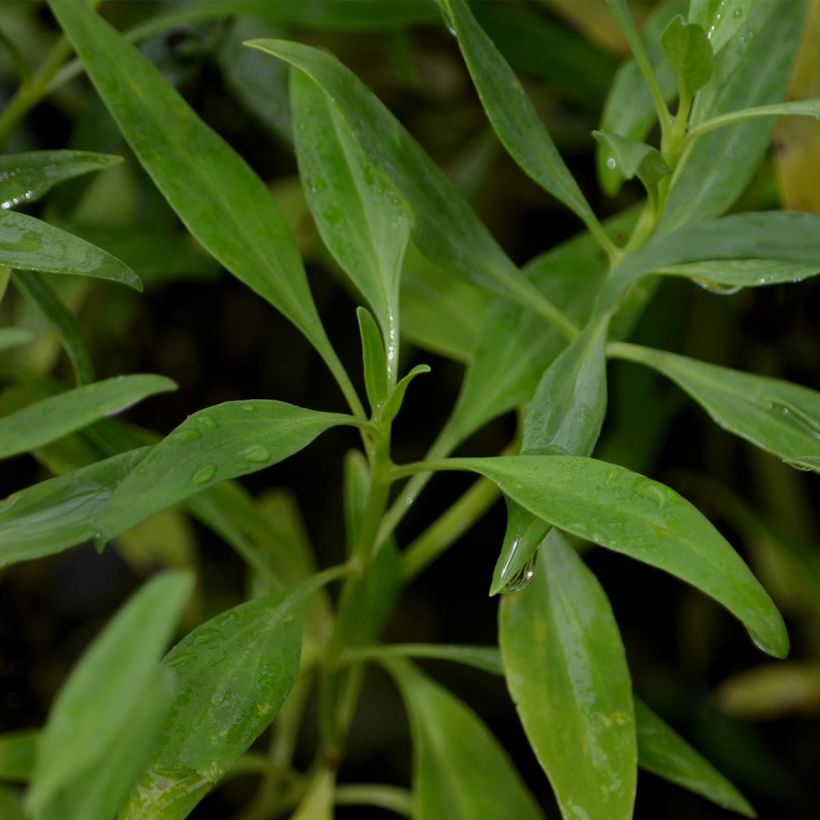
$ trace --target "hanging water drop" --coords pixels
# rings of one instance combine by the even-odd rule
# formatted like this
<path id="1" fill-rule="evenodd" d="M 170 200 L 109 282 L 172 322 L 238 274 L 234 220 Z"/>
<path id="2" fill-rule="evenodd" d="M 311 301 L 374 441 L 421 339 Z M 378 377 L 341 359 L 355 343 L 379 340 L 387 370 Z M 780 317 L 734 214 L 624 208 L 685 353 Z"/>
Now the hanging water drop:
<path id="1" fill-rule="evenodd" d="M 200 485 L 204 485 L 210 482 L 214 478 L 216 471 L 215 465 L 204 465 L 195 471 L 191 479 L 194 484 Z"/>
<path id="2" fill-rule="evenodd" d="M 708 279 L 697 277 L 693 280 L 697 285 L 713 294 L 725 296 L 729 296 L 737 293 L 742 290 L 742 286 L 736 285 L 727 285 Z"/>
<path id="3" fill-rule="evenodd" d="M 247 460 L 256 463 L 262 463 L 270 460 L 270 452 L 264 445 L 253 445 L 240 452 L 240 455 Z"/>
<path id="4" fill-rule="evenodd" d="M 104 533 L 99 531 L 94 534 L 93 540 L 94 546 L 97 553 L 101 554 L 104 550 L 108 540 Z"/>
<path id="5" fill-rule="evenodd" d="M 517 592 L 523 590 L 531 581 L 535 573 L 535 567 L 537 556 L 537 550 L 529 559 L 525 565 L 514 575 L 510 579 L 505 585 L 502 590 L 503 593 Z"/>
<path id="6" fill-rule="evenodd" d="M 743 14 L 743 9 L 740 7 L 736 7 L 733 12 L 733 18 L 738 19 L 742 18 Z"/>

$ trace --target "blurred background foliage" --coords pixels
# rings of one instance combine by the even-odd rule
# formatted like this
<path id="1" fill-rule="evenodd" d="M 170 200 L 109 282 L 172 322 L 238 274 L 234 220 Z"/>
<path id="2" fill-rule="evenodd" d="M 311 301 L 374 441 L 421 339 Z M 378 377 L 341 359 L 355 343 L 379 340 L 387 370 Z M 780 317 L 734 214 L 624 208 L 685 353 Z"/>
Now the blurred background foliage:
<path id="1" fill-rule="evenodd" d="M 614 362 L 610 370 L 612 411 L 597 455 L 661 479 L 694 501 L 747 557 L 787 618 L 794 651 L 787 662 L 767 662 L 715 603 L 660 572 L 599 549 L 587 558 L 609 594 L 622 630 L 636 691 L 739 786 L 766 818 L 817 818 L 820 812 L 820 490 L 816 476 L 800 473 L 716 427 L 673 386 L 633 364 Z M 298 236 L 321 315 L 350 373 L 360 372 L 354 298 L 318 240 L 296 176 L 284 67 L 240 45 L 247 38 L 277 36 L 328 48 L 365 80 L 457 183 L 513 259 L 521 264 L 577 232 L 576 220 L 529 181 L 502 151 L 485 119 L 459 54 L 433 4 L 423 0 L 157 1 L 107 1 L 101 9 L 110 22 L 132 35 L 204 119 L 229 141 L 268 182 Z M 19 122 L 0 117 L 4 152 L 67 147 L 121 154 L 124 164 L 62 185 L 30 211 L 103 247 L 128 262 L 146 282 L 145 294 L 87 280 L 57 277 L 52 286 L 78 319 L 92 351 L 99 378 L 148 370 L 176 379 L 180 391 L 142 403 L 127 419 L 165 434 L 193 411 L 217 402 L 247 397 L 276 398 L 318 409 L 342 409 L 335 387 L 298 332 L 197 248 L 138 165 L 76 64 L 65 53 L 39 99 L 24 100 Z M 198 593 L 187 614 L 189 626 L 240 601 L 248 588 L 243 564 L 210 532 L 175 510 L 163 513 L 123 536 L 100 556 L 89 546 L 4 571 L 0 579 L 0 732 L 39 726 L 69 666 L 117 605 L 157 566 L 195 566 L 201 575 Z M 592 136 L 609 84 L 626 48 L 602 0 L 488 0 L 473 5 L 476 16 L 520 75 L 557 144 L 601 217 L 631 206 L 640 194 L 629 184 L 612 200 L 598 192 Z M 720 296 L 672 279 L 662 282 L 635 338 L 701 359 L 820 388 L 820 279 Z M 396 428 L 396 458 L 420 458 L 456 398 L 466 353 L 490 298 L 466 285 L 449 288 L 411 257 L 402 296 L 405 367 L 427 361 L 434 372 L 414 384 Z M 455 643 L 495 643 L 496 602 L 485 595 L 504 530 L 501 503 L 408 588 L 384 639 Z M 262 502 L 272 528 L 291 528 L 286 537 L 311 540 L 323 565 L 342 560 L 341 458 L 356 438 L 337 430 L 294 459 L 242 481 Z M 820 212 L 820 123 L 798 117 L 780 126 L 770 153 L 737 206 L 739 210 L 782 207 Z M 403 709 L 387 678 L 372 672 L 341 777 L 407 783 L 410 746 Z M 22 405 L 54 382 L 71 382 L 70 367 L 48 322 L 24 297 L 10 289 L 0 308 L 0 324 L 29 328 L 37 340 L 0 354 L 0 414 Z M 0 8 L 0 105 L 21 105 L 18 91 L 58 49 L 59 33 L 45 6 L 35 0 L 4 0 Z M 511 752 L 536 795 L 548 802 L 548 785 L 527 747 L 501 680 L 431 661 L 430 670 L 478 710 Z M 727 813 L 642 772 L 636 818 L 712 818 Z M 399 531 L 407 544 L 467 486 L 458 475 L 437 477 Z M 814 1 L 791 92 L 795 97 L 820 96 L 820 1 Z M 62 449 L 84 446 L 78 435 L 39 455 L 8 460 L 0 478 L 0 496 L 45 477 L 44 463 L 59 470 Z M 193 814 L 200 818 L 227 816 L 253 783 L 240 776 L 216 791 Z M 514 436 L 515 420 L 506 416 L 467 441 L 462 453 L 498 453 Z M 388 816 L 377 812 L 339 809 L 339 817 Z M 300 755 L 308 761 L 313 739 L 309 725 Z M 635 3 L 636 18 L 646 17 L 652 3 Z M 431 317 L 447 318 L 436 330 Z"/>

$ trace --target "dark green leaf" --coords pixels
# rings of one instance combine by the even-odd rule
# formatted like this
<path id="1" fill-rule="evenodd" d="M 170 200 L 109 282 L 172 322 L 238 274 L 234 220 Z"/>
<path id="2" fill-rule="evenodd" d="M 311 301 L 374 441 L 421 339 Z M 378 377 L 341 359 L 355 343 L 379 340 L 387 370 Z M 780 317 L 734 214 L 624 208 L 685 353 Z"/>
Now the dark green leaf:
<path id="1" fill-rule="evenodd" d="M 135 273 L 119 259 L 73 235 L 32 217 L 0 208 L 0 265 L 18 269 L 59 274 L 70 274 L 102 279 L 121 283 L 140 290 L 142 285 Z"/>
<path id="2" fill-rule="evenodd" d="M 597 226 L 597 220 L 576 182 L 511 68 L 491 40 L 476 21 L 465 0 L 440 0 L 441 5 L 456 34 L 464 58 L 486 112 L 499 138 L 510 154 L 524 171 L 543 188 L 572 210 L 593 231 Z"/>
<path id="3" fill-rule="evenodd" d="M 719 805 L 748 817 L 756 817 L 752 807 L 734 786 L 639 699 L 635 697 L 634 702 L 640 767 L 701 796 Z"/>
<path id="4" fill-rule="evenodd" d="M 377 325 L 370 312 L 366 308 L 358 307 L 357 314 L 362 348 L 365 388 L 372 413 L 378 413 L 386 400 L 389 388 L 388 381 L 388 368 L 384 345 Z"/>
<path id="5" fill-rule="evenodd" d="M 30 808 L 39 813 L 56 793 L 82 775 L 92 781 L 97 774 L 104 777 L 106 757 L 121 732 L 134 722 L 134 710 L 158 682 L 160 657 L 173 632 L 182 608 L 191 590 L 192 579 L 182 572 L 167 572 L 147 583 L 128 602 L 94 642 L 73 670 L 54 703 L 39 743 L 28 801 Z"/>
<path id="6" fill-rule="evenodd" d="M 466 705 L 405 662 L 392 660 L 387 668 L 395 675 L 410 716 L 414 749 L 414 817 L 420 820 L 535 820 L 544 817 L 503 749 L 479 719 Z"/>
<path id="7" fill-rule="evenodd" d="M 294 590 L 271 593 L 228 610 L 198 627 L 171 650 L 162 665 L 173 671 L 178 682 L 178 692 L 146 772 L 129 799 L 123 818 L 183 818 L 272 721 L 288 693 L 298 672 L 304 613 L 310 596 L 320 585 L 314 578 Z"/>
<path id="8" fill-rule="evenodd" d="M 691 100 L 695 93 L 709 81 L 714 73 L 715 67 L 714 51 L 705 31 L 701 26 L 695 23 L 687 23 L 682 16 L 676 16 L 667 25 L 661 34 L 660 40 L 668 62 L 675 76 L 680 97 L 687 101 Z"/>
<path id="9" fill-rule="evenodd" d="M 689 503 L 668 487 L 618 466 L 592 459 L 567 456 L 504 456 L 495 458 L 453 459 L 439 463 L 439 467 L 472 470 L 492 480 L 510 498 L 538 517 L 568 532 L 662 569 L 690 583 L 719 602 L 742 621 L 759 648 L 780 658 L 788 653 L 788 639 L 782 619 L 768 595 L 739 556 L 711 524 Z"/>
<path id="10" fill-rule="evenodd" d="M 0 815 L 6 820 L 30 820 L 30 816 L 24 809 L 22 801 L 18 793 L 4 786 L 0 785 Z"/>
<path id="11" fill-rule="evenodd" d="M 604 818 L 618 820 L 631 819 L 637 781 L 637 754 L 630 677 L 617 624 L 603 589 L 562 535 L 553 530 L 542 547 L 533 580 L 524 591 L 505 597 L 500 612 L 500 642 L 507 684 L 529 740 L 554 789 L 564 818 Z"/>
<path id="12" fill-rule="evenodd" d="M 296 147 L 300 173 L 308 204 L 324 243 L 369 303 L 382 329 L 390 372 L 394 373 L 398 363 L 399 312 L 399 278 L 411 224 L 408 210 L 387 178 L 361 151 L 349 127 L 319 86 L 299 70 L 291 70 L 291 101 Z"/>
<path id="13" fill-rule="evenodd" d="M 123 160 L 118 156 L 81 151 L 62 150 L 35 151 L 0 156 L 0 208 L 6 209 L 37 200 L 53 187 L 61 182 L 83 174 L 107 168 L 119 163 Z"/>
<path id="14" fill-rule="evenodd" d="M 277 401 L 254 400 L 222 403 L 195 413 L 155 446 L 137 468 L 119 484 L 97 519 L 98 527 L 103 536 L 110 539 L 153 514 L 185 499 L 221 481 L 257 471 L 276 463 L 301 450 L 321 433 L 333 426 L 351 423 L 353 417 L 309 410 Z"/>
<path id="15" fill-rule="evenodd" d="M 788 382 L 749 374 L 662 351 L 631 345 L 619 345 L 613 349 L 616 355 L 651 367 L 674 381 L 702 406 L 721 427 L 776 455 L 799 469 L 812 469 L 820 472 L 820 393 Z"/>
<path id="16" fill-rule="evenodd" d="M 78 385 L 87 384 L 94 380 L 94 368 L 90 353 L 78 322 L 50 286 L 40 274 L 32 271 L 13 271 L 13 280 L 15 285 L 38 309 L 46 318 L 56 333 L 72 365 Z"/>
<path id="17" fill-rule="evenodd" d="M 96 518 L 110 497 L 117 484 L 129 475 L 151 449 L 146 447 L 124 453 L 64 475 L 34 485 L 12 495 L 0 504 L 0 566 L 53 554 L 96 537 L 99 533 Z"/>
<path id="18" fill-rule="evenodd" d="M 386 403 L 382 412 L 382 420 L 386 423 L 392 422 L 395 418 L 400 410 L 405 395 L 411 381 L 419 375 L 425 374 L 430 372 L 430 366 L 423 364 L 414 366 L 405 376 L 400 379 L 391 393 Z"/>
<path id="19" fill-rule="evenodd" d="M 165 377 L 153 375 L 132 375 L 117 377 L 70 390 L 36 402 L 0 419 L 0 458 L 5 458 L 35 449 L 91 424 L 101 418 L 122 411 L 147 397 L 175 389 L 175 383 Z"/>
<path id="20" fill-rule="evenodd" d="M 84 64 L 98 92 L 149 175 L 194 236 L 227 269 L 285 315 L 304 334 L 327 361 L 336 360 L 325 334 L 308 286 L 301 260 L 290 230 L 265 185 L 238 154 L 208 127 L 137 49 L 123 38 L 85 3 L 68 0 L 51 0 L 50 7 Z"/>
<path id="21" fill-rule="evenodd" d="M 27 730 L 0 735 L 0 780 L 27 782 L 30 778 L 35 757 L 36 749 L 40 734 L 39 730 Z"/>

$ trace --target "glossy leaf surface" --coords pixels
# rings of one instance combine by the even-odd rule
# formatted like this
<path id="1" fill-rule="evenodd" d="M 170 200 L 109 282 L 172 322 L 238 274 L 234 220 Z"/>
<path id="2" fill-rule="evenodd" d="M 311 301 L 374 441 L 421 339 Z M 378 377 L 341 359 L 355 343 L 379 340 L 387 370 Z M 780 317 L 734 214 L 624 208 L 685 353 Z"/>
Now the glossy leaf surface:
<path id="1" fill-rule="evenodd" d="M 668 487 L 618 466 L 593 459 L 565 456 L 502 456 L 497 458 L 455 459 L 441 462 L 440 466 L 479 472 L 497 484 L 505 494 L 530 512 L 563 530 L 664 570 L 690 583 L 719 602 L 742 621 L 759 647 L 770 654 L 781 657 L 788 653 L 788 640 L 782 618 L 768 595 L 739 556 L 711 524 L 688 502 Z"/>
<path id="2" fill-rule="evenodd" d="M 52 150 L 0 155 L 0 208 L 6 209 L 37 200 L 53 187 L 61 182 L 83 174 L 107 168 L 122 162 L 121 157 L 84 151 L 62 150 Z"/>
<path id="3" fill-rule="evenodd" d="M 632 345 L 616 347 L 622 357 L 651 367 L 674 381 L 702 406 L 721 427 L 778 456 L 797 468 L 818 470 L 820 459 L 820 392 L 784 381 L 753 375 L 666 352 Z"/>
<path id="4" fill-rule="evenodd" d="M 265 185 L 236 152 L 200 119 L 154 67 L 86 4 L 63 0 L 53 0 L 49 5 L 83 62 L 95 87 L 149 175 L 196 239 L 236 277 L 282 312 L 324 356 L 332 353 L 314 305 L 300 257 L 291 232 Z"/>
<path id="5" fill-rule="evenodd" d="M 594 214 L 533 106 L 507 62 L 473 16 L 465 0 L 440 0 L 442 7 L 456 34 L 462 53 L 487 115 L 499 138 L 510 154 L 524 171 L 543 188 L 572 210 L 587 225 L 596 222 Z"/>
<path id="6" fill-rule="evenodd" d="M 350 423 L 352 417 L 309 410 L 277 401 L 254 400 L 241 402 L 227 402 L 207 408 L 192 415 L 152 449 L 136 470 L 119 484 L 98 518 L 98 527 L 105 537 L 110 538 L 159 511 L 224 480 L 257 471 L 276 463 L 299 451 L 330 427 Z"/>
<path id="7" fill-rule="evenodd" d="M 319 86 L 300 71 L 292 70 L 290 87 L 295 140 L 300 173 L 308 204 L 324 243 L 373 309 L 382 329 L 389 362 L 393 371 L 397 365 L 399 325 L 399 278 L 411 224 L 408 210 L 389 181 L 363 154 L 348 126 Z"/>
<path id="8" fill-rule="evenodd" d="M 117 258 L 71 234 L 25 214 L 0 209 L 0 265 L 15 269 L 60 274 L 69 274 L 114 281 L 141 290 L 141 282 L 134 272 Z"/>
<path id="9" fill-rule="evenodd" d="M 630 678 L 617 624 L 603 589 L 562 535 L 554 530 L 541 547 L 533 581 L 522 591 L 504 598 L 500 613 L 500 642 L 507 684 L 534 752 L 551 782 L 564 818 L 626 820 L 632 816 L 637 776 L 637 753 Z"/>
<path id="10" fill-rule="evenodd" d="M 136 707 L 157 682 L 160 659 L 191 589 L 191 577 L 179 572 L 167 572 L 146 583 L 118 613 L 77 664 L 54 702 L 38 747 L 28 804 L 35 812 L 45 807 L 51 797 L 83 774 L 94 779 L 88 768 L 104 769 L 106 756 L 122 731 L 129 725 Z"/>
<path id="11" fill-rule="evenodd" d="M 170 651 L 162 666 L 173 671 L 178 682 L 178 692 L 145 774 L 130 797 L 125 818 L 183 818 L 272 721 L 296 678 L 301 650 L 303 618 L 308 599 L 318 585 L 312 580 L 295 589 L 262 596 L 223 612 L 195 629 Z"/>
<path id="12" fill-rule="evenodd" d="M 103 417 L 119 412 L 150 396 L 176 389 L 175 383 L 165 377 L 153 375 L 133 375 L 117 377 L 81 387 L 38 401 L 0 419 L 0 458 L 5 458 L 40 447 L 86 426 Z"/>
<path id="13" fill-rule="evenodd" d="M 423 820 L 535 820 L 544 816 L 528 792 L 506 753 L 476 715 L 461 701 L 405 663 L 393 661 L 389 667 L 395 675 L 410 716 L 414 750 L 414 817 Z"/>
<path id="14" fill-rule="evenodd" d="M 130 451 L 52 479 L 33 485 L 14 494 L 0 504 L 0 566 L 53 554 L 96 537 L 99 533 L 96 518 L 110 497 L 117 484 L 130 474 L 149 451 L 148 447 Z"/>
<path id="15" fill-rule="evenodd" d="M 730 782 L 639 699 L 634 699 L 639 761 L 642 768 L 701 796 L 723 807 L 748 817 L 756 817 L 755 812 L 748 802 Z"/>

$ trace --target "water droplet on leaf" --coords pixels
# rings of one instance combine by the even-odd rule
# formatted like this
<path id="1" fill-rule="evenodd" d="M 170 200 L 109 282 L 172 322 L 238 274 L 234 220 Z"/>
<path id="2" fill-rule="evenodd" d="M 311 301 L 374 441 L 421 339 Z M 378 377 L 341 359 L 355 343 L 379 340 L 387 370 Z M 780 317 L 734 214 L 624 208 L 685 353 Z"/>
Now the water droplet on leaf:
<path id="1" fill-rule="evenodd" d="M 505 593 L 517 592 L 523 590 L 531 581 L 535 573 L 535 567 L 537 556 L 537 550 L 527 562 L 505 585 L 501 591 Z"/>
<path id="2" fill-rule="evenodd" d="M 204 465 L 195 471 L 191 479 L 194 484 L 201 485 L 207 484 L 214 478 L 216 471 L 215 465 Z"/>
<path id="3" fill-rule="evenodd" d="M 270 458 L 270 452 L 264 445 L 254 445 L 247 448 L 240 453 L 241 456 L 249 461 L 256 463 L 262 463 L 268 461 Z"/>

